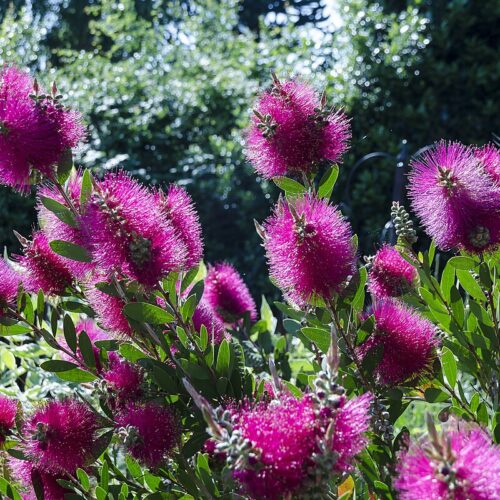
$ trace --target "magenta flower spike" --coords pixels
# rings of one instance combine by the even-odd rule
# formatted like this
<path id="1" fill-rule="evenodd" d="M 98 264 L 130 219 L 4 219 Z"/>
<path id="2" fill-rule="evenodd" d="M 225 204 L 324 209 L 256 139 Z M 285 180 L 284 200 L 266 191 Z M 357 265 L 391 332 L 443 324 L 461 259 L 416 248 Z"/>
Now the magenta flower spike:
<path id="1" fill-rule="evenodd" d="M 145 465 L 153 468 L 159 466 L 172 451 L 178 443 L 180 430 L 176 419 L 172 412 L 169 408 L 157 405 L 153 403 L 139 404 L 130 403 L 121 411 L 116 420 L 118 431 L 122 436 L 128 452 L 136 459 Z"/>
<path id="2" fill-rule="evenodd" d="M 375 377 L 381 384 L 397 384 L 416 380 L 428 374 L 436 355 L 436 349 L 439 343 L 434 325 L 416 311 L 394 300 L 381 300 L 374 306 L 373 311 L 375 322 L 374 333 L 358 348 L 358 354 L 361 359 L 368 355 L 372 355 L 374 349 L 382 345 L 383 351 L 382 357 L 374 372 Z"/>
<path id="3" fill-rule="evenodd" d="M 475 157 L 480 163 L 480 165 L 496 184 L 500 186 L 500 154 L 499 149 L 496 145 L 492 144 L 488 144 L 480 148 L 475 148 L 473 151 Z"/>
<path id="4" fill-rule="evenodd" d="M 223 321 L 217 316 L 211 308 L 202 301 L 198 305 L 195 310 L 192 319 L 195 330 L 196 330 L 199 334 L 203 325 L 207 330 L 209 342 L 216 345 L 221 343 L 227 335 Z"/>
<path id="5" fill-rule="evenodd" d="M 233 266 L 226 262 L 221 262 L 213 265 L 209 265 L 207 275 L 205 279 L 205 285 L 203 297 L 204 301 L 224 323 L 230 324 L 234 324 L 242 318 L 245 313 L 249 313 L 250 319 L 255 320 L 256 316 L 256 306 L 248 288 L 244 282 L 241 276 Z"/>
<path id="6" fill-rule="evenodd" d="M 131 337 L 133 333 L 129 323 L 123 312 L 123 308 L 125 305 L 125 301 L 119 297 L 113 296 L 99 290 L 94 285 L 99 282 L 107 281 L 101 277 L 95 277 L 92 282 L 87 285 L 84 294 L 90 305 L 97 315 L 97 322 L 103 329 L 114 337 L 121 338 Z"/>
<path id="7" fill-rule="evenodd" d="M 414 210 L 421 220 L 428 234 L 433 238 L 440 249 L 447 250 L 454 248 L 463 249 L 471 253 L 479 253 L 494 250 L 500 242 L 500 187 L 494 184 L 486 171 L 474 156 L 472 150 L 458 143 L 448 143 L 441 141 L 434 148 L 412 162 L 412 170 L 409 176 L 409 193 Z"/>
<path id="8" fill-rule="evenodd" d="M 259 453 L 259 467 L 233 471 L 233 475 L 242 485 L 246 494 L 255 499 L 278 499 L 294 493 L 302 487 L 307 475 L 307 468 L 311 463 L 311 458 L 316 448 L 316 438 L 318 434 L 318 424 L 312 399 L 306 396 L 299 400 L 291 396 L 285 395 L 281 399 L 270 404 L 261 403 L 241 409 L 235 428 L 241 432 L 243 437 L 251 441 L 254 449 Z"/>
<path id="9" fill-rule="evenodd" d="M 31 292 L 37 292 L 41 290 L 46 294 L 52 294 L 57 295 L 63 293 L 73 282 L 73 277 L 71 272 L 66 263 L 67 259 L 60 256 L 53 252 L 49 245 L 49 241 L 46 235 L 42 231 L 38 230 L 32 234 L 32 241 L 27 242 L 24 248 L 24 254 L 18 258 L 19 262 L 23 268 L 22 280 L 25 288 Z"/>
<path id="10" fill-rule="evenodd" d="M 375 296 L 379 298 L 394 297 L 398 297 L 412 290 L 415 286 L 418 275 L 417 270 L 408 262 L 404 259 L 393 246 L 385 245 L 378 251 L 373 260 L 369 275 L 369 282 L 368 287 L 370 292 Z"/>
<path id="11" fill-rule="evenodd" d="M 175 231 L 177 238 L 186 246 L 186 252 L 184 262 L 182 266 L 184 270 L 188 270 L 198 265 L 203 257 L 203 246 L 201 225 L 193 202 L 186 190 L 179 186 L 171 184 L 166 195 L 161 191 L 157 191 L 157 197 L 160 207 L 162 213 L 172 225 Z"/>
<path id="12" fill-rule="evenodd" d="M 500 448 L 494 444 L 484 430 L 477 428 L 464 427 L 447 433 L 443 439 L 443 447 L 439 450 L 433 449 L 432 439 L 428 438 L 420 442 L 416 442 L 410 445 L 409 449 L 401 454 L 397 468 L 398 476 L 394 483 L 401 500 L 420 500 L 424 499 L 447 500 L 451 498 L 458 500 L 492 500 L 500 498 Z"/>
<path id="13" fill-rule="evenodd" d="M 99 427 L 97 415 L 83 403 L 70 399 L 60 401 L 52 401 L 38 408 L 27 420 L 22 431 L 26 439 L 23 448 L 24 453 L 32 463 L 37 470 L 51 474 L 58 474 L 64 472 L 75 473 L 76 468 L 85 466 L 94 458 L 92 453 L 96 438 L 96 432 Z"/>
<path id="14" fill-rule="evenodd" d="M 171 223 L 163 216 L 153 193 L 123 172 L 118 172 L 106 176 L 99 184 L 83 218 L 84 227 L 92 228 L 89 234 L 90 244 L 94 260 L 98 268 L 105 273 L 117 272 L 146 286 L 151 287 L 170 272 L 180 269 L 185 258 L 185 246 L 178 239 Z"/>
<path id="15" fill-rule="evenodd" d="M 119 405 L 129 401 L 134 401 L 138 399 L 142 393 L 141 385 L 144 379 L 144 375 L 140 367 L 120 358 L 118 354 L 111 352 L 109 355 L 109 369 L 102 374 L 106 382 L 108 387 L 116 398 Z"/>
<path id="16" fill-rule="evenodd" d="M 2 310 L 8 306 L 11 306 L 15 302 L 21 278 L 15 270 L 2 258 L 0 258 L 0 316 L 2 316 Z"/>
<path id="17" fill-rule="evenodd" d="M 30 461 L 15 459 L 10 457 L 8 463 L 12 475 L 24 488 L 22 500 L 38 500 L 33 486 L 36 482 L 43 491 L 44 500 L 64 500 L 64 495 L 72 492 L 60 485 L 57 481 L 59 479 L 66 479 L 67 475 L 63 472 L 56 475 L 38 470 Z"/>
<path id="18" fill-rule="evenodd" d="M 15 425 L 15 420 L 17 412 L 17 401 L 2 395 L 0 395 L 0 447 L 5 441 L 7 436 L 11 430 Z"/>
<path id="19" fill-rule="evenodd" d="M 37 91 L 38 84 L 26 73 L 14 67 L 5 67 L 0 75 L 0 182 L 23 192 L 29 188 L 29 177 L 34 169 L 51 179 L 54 175 L 55 167 L 65 151 L 76 146 L 83 139 L 85 132 L 79 114 L 47 99 L 34 98 Z"/>
<path id="20" fill-rule="evenodd" d="M 269 264 L 271 276 L 284 293 L 287 299 L 300 306 L 305 305 L 317 296 L 327 300 L 342 289 L 345 280 L 355 272 L 356 254 L 354 246 L 351 241 L 352 234 L 350 226 L 337 209 L 325 201 L 307 195 L 291 201 L 280 200 L 276 206 L 273 213 L 264 223 L 265 235 L 264 244 Z"/>
<path id="21" fill-rule="evenodd" d="M 324 100 L 317 95 L 313 88 L 296 80 L 280 82 L 275 78 L 271 89 L 262 94 L 256 104 L 250 127 L 247 131 L 246 144 L 246 155 L 258 173 L 266 178 L 314 171 L 319 163 L 326 160 L 332 163 L 340 161 L 342 154 L 347 150 L 350 133 L 349 122 L 344 113 L 328 109 Z"/>

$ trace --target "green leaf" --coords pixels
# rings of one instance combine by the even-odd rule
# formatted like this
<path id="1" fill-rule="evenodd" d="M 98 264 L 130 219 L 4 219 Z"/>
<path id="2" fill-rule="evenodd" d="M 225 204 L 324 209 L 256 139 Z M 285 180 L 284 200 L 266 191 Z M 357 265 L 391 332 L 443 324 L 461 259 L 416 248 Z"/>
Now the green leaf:
<path id="1" fill-rule="evenodd" d="M 106 451 L 112 439 L 114 434 L 114 430 L 109 430 L 103 434 L 93 443 L 92 450 L 92 455 L 96 461 L 105 451 Z"/>
<path id="2" fill-rule="evenodd" d="M 95 495 L 97 499 L 98 500 L 106 500 L 107 496 L 108 498 L 108 493 L 104 489 L 99 486 L 97 486 L 95 490 Z"/>
<path id="3" fill-rule="evenodd" d="M 86 493 L 90 490 L 90 482 L 89 478 L 87 474 L 83 469 L 79 468 L 78 468 L 76 472 L 77 476 L 78 479 L 82 488 Z"/>
<path id="4" fill-rule="evenodd" d="M 426 401 L 431 403 L 442 402 L 446 401 L 449 399 L 448 395 L 439 389 L 434 387 L 431 387 L 426 389 L 424 393 L 424 397 Z"/>
<path id="5" fill-rule="evenodd" d="M 72 212 L 66 206 L 51 198 L 41 196 L 40 199 L 41 203 L 58 218 L 58 219 L 72 227 L 79 227 Z"/>
<path id="6" fill-rule="evenodd" d="M 79 245 L 65 241 L 61 240 L 54 240 L 49 243 L 52 250 L 57 254 L 64 257 L 75 261 L 87 263 L 92 262 L 92 258 L 88 251 L 83 247 Z"/>
<path id="7" fill-rule="evenodd" d="M 169 394 L 177 394 L 178 390 L 177 385 L 173 377 L 172 377 L 163 369 L 156 365 L 153 365 L 153 377 L 155 381 L 159 387 Z"/>
<path id="8" fill-rule="evenodd" d="M 123 311 L 126 316 L 135 321 L 157 325 L 164 324 L 170 322 L 174 319 L 173 315 L 158 306 L 143 302 L 137 302 L 135 303 L 129 303 L 124 306 Z"/>
<path id="9" fill-rule="evenodd" d="M 61 372 L 57 372 L 57 376 L 61 379 L 68 382 L 79 383 L 85 383 L 92 382 L 98 378 L 91 373 L 78 368 L 74 368 L 76 369 Z"/>
<path id="10" fill-rule="evenodd" d="M 73 166 L 73 156 L 71 148 L 66 148 L 62 153 L 57 166 L 57 178 L 60 184 L 64 184 L 69 177 Z"/>
<path id="11" fill-rule="evenodd" d="M 134 458 L 129 455 L 127 455 L 125 461 L 126 459 L 126 463 L 127 469 L 133 478 L 138 478 L 142 477 L 143 474 L 142 469 L 140 465 Z"/>
<path id="12" fill-rule="evenodd" d="M 480 265 L 479 271 L 480 281 L 483 286 L 488 289 L 492 288 L 493 283 L 491 277 L 490 271 L 486 262 L 482 262 Z"/>
<path id="13" fill-rule="evenodd" d="M 450 266 L 454 267 L 455 269 L 468 270 L 473 269 L 476 265 L 476 264 L 473 258 L 462 256 L 456 256 L 451 258 L 448 262 Z"/>
<path id="14" fill-rule="evenodd" d="M 482 301 L 486 301 L 487 299 L 480 286 L 474 278 L 469 271 L 463 270 L 457 270 L 456 273 L 461 286 L 470 296 L 477 300 Z"/>
<path id="15" fill-rule="evenodd" d="M 440 287 L 442 291 L 444 298 L 448 301 L 450 301 L 450 291 L 452 287 L 455 283 L 455 268 L 448 262 L 442 274 L 441 279 Z"/>
<path id="16" fill-rule="evenodd" d="M 262 295 L 262 300 L 261 307 L 260 311 L 261 319 L 265 321 L 266 326 L 267 330 L 270 334 L 274 334 L 277 324 L 277 320 L 274 316 L 270 307 L 264 295 Z"/>
<path id="17" fill-rule="evenodd" d="M 198 342 L 201 351 L 204 352 L 208 344 L 210 339 L 209 338 L 208 331 L 205 325 L 201 325 L 199 339 L 199 344 Z"/>
<path id="18" fill-rule="evenodd" d="M 9 448 L 7 451 L 9 455 L 10 455 L 15 458 L 20 460 L 27 461 L 30 459 L 24 455 L 23 451 L 12 448 Z"/>
<path id="19" fill-rule="evenodd" d="M 42 290 L 39 290 L 37 296 L 37 310 L 36 308 L 37 313 L 37 317 L 39 325 L 42 325 L 43 317 L 44 319 L 45 308 L 45 304 L 44 295 Z"/>
<path id="20" fill-rule="evenodd" d="M 359 282 L 357 290 L 351 302 L 353 307 L 357 312 L 363 309 L 365 297 L 365 287 L 367 279 L 367 271 L 365 267 L 361 267 L 359 271 Z"/>
<path id="21" fill-rule="evenodd" d="M 134 363 L 141 359 L 148 358 L 145 354 L 134 346 L 130 344 L 121 344 L 119 348 L 120 354 L 126 359 Z"/>
<path id="22" fill-rule="evenodd" d="M 92 176 L 89 170 L 85 169 L 83 173 L 81 186 L 80 197 L 80 202 L 81 206 L 84 206 L 90 198 L 92 193 Z"/>
<path id="23" fill-rule="evenodd" d="M 181 310 L 181 314 L 184 321 L 186 321 L 192 317 L 197 305 L 198 301 L 197 296 L 195 295 L 190 295 L 186 302 L 182 305 Z"/>
<path id="24" fill-rule="evenodd" d="M 455 387 L 457 379 L 457 364 L 454 356 L 452 352 L 447 348 L 443 346 L 441 361 L 444 374 L 447 380 L 449 385 L 453 388 Z"/>
<path id="25" fill-rule="evenodd" d="M 100 475 L 101 477 L 100 486 L 106 496 L 106 491 L 108 490 L 109 478 L 109 466 L 106 460 L 105 462 L 104 460 Z M 96 488 L 96 492 L 97 494 L 97 490 Z"/>
<path id="26" fill-rule="evenodd" d="M 96 366 L 94 352 L 91 340 L 85 331 L 81 331 L 78 337 L 78 342 L 79 348 L 86 366 L 93 368 Z"/>
<path id="27" fill-rule="evenodd" d="M 318 194 L 318 198 L 330 198 L 331 195 L 339 174 L 339 169 L 338 165 L 334 164 L 328 168 L 322 177 L 319 183 Z"/>
<path id="28" fill-rule="evenodd" d="M 216 367 L 216 371 L 218 375 L 223 376 L 229 379 L 231 374 L 231 351 L 230 346 L 227 340 L 223 340 L 219 347 L 217 358 Z"/>
<path id="29" fill-rule="evenodd" d="M 98 340 L 94 342 L 94 344 L 97 348 L 102 349 L 108 352 L 113 351 L 118 351 L 120 346 L 118 342 L 115 340 Z"/>
<path id="30" fill-rule="evenodd" d="M 299 194 L 306 192 L 306 188 L 300 183 L 292 179 L 285 177 L 276 177 L 272 179 L 274 183 L 287 194 L 292 194 L 290 195 Z"/>
<path id="31" fill-rule="evenodd" d="M 75 327 L 73 321 L 70 316 L 66 314 L 63 320 L 63 330 L 65 339 L 68 346 L 74 354 L 76 353 L 77 347 L 77 340 Z"/>
<path id="32" fill-rule="evenodd" d="M 465 313 L 461 295 L 455 286 L 451 288 L 450 293 L 451 308 L 453 312 L 454 317 L 459 325 L 463 327 L 464 321 Z"/>
<path id="33" fill-rule="evenodd" d="M 329 331 L 324 329 L 317 328 L 311 327 L 305 327 L 301 329 L 302 333 L 320 349 L 323 353 L 327 353 L 328 349 L 329 349 L 331 336 Z"/>
<path id="34" fill-rule="evenodd" d="M 363 371 L 371 377 L 374 371 L 379 364 L 382 359 L 383 355 L 384 348 L 383 344 L 378 344 L 373 347 L 367 352 L 362 361 L 361 367 Z"/>
<path id="35" fill-rule="evenodd" d="M 51 372 L 64 372 L 72 370 L 78 367 L 77 365 L 71 362 L 63 360 L 51 360 L 43 362 L 40 366 L 43 370 Z"/>

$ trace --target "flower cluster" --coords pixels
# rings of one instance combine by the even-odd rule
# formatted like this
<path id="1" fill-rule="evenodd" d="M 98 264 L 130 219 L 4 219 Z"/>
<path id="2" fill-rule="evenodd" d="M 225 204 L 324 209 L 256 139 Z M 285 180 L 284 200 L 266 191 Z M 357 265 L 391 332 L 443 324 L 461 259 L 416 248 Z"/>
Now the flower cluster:
<path id="1" fill-rule="evenodd" d="M 179 442 L 179 429 L 176 419 L 169 408 L 150 403 L 143 404 L 129 403 L 117 417 L 117 424 L 118 432 L 130 454 L 135 458 L 149 467 L 155 467 L 160 464 Z"/>
<path id="2" fill-rule="evenodd" d="M 390 297 L 398 297 L 410 291 L 414 288 L 417 277 L 417 270 L 399 254 L 396 248 L 386 245 L 379 250 L 371 262 L 371 267 L 369 275 L 369 291 L 375 296 L 379 298 Z"/>
<path id="3" fill-rule="evenodd" d="M 336 112 L 326 106 L 324 97 L 320 98 L 310 86 L 298 81 L 281 82 L 276 77 L 270 90 L 263 93 L 256 104 L 251 125 L 247 133 L 247 156 L 258 173 L 267 178 L 292 174 L 312 172 L 323 161 L 338 162 L 345 151 L 350 137 L 349 122 L 341 111 Z"/>
<path id="4" fill-rule="evenodd" d="M 4 443 L 7 436 L 15 424 L 15 420 L 17 412 L 17 402 L 14 400 L 4 396 L 0 395 L 0 446 Z"/>
<path id="5" fill-rule="evenodd" d="M 435 241 L 438 247 L 444 250 L 455 248 L 463 249 L 471 253 L 481 253 L 496 249 L 500 242 L 500 187 L 494 177 L 494 173 L 498 167 L 498 151 L 491 149 L 480 150 L 475 156 L 474 151 L 458 143 L 439 142 L 434 148 L 412 162 L 412 170 L 409 177 L 409 191 L 414 210 L 420 218 L 426 230 Z"/>
<path id="6" fill-rule="evenodd" d="M 318 403 L 317 397 L 310 394 L 298 399 L 285 392 L 281 392 L 275 398 L 254 403 L 246 402 L 237 407 L 216 410 L 217 418 L 216 429 L 211 431 L 214 438 L 208 445 L 215 457 L 223 455 L 245 494 L 252 498 L 275 499 L 294 494 L 307 494 L 318 488 L 324 488 L 324 484 L 331 476 L 351 470 L 353 459 L 367 445 L 365 434 L 369 427 L 371 394 L 348 400 L 343 396 L 337 396 L 334 408 L 325 407 Z"/>
<path id="7" fill-rule="evenodd" d="M 436 348 L 438 344 L 435 326 L 416 311 L 404 305 L 393 300 L 382 300 L 375 305 L 372 312 L 375 320 L 374 332 L 360 347 L 357 353 L 361 360 L 368 356 L 372 356 L 377 349 L 382 349 L 381 359 L 375 368 L 374 375 L 381 384 L 397 384 L 416 380 L 429 373 L 436 355 Z"/>
<path id="8" fill-rule="evenodd" d="M 347 279 L 355 272 L 356 254 L 355 249 L 351 241 L 352 234 L 350 226 L 337 209 L 325 201 L 307 195 L 291 201 L 279 201 L 273 213 L 264 224 L 265 235 L 264 245 L 269 263 L 271 276 L 292 302 L 298 305 L 304 305 L 316 296 L 328 301 L 335 292 L 339 292 Z"/>
<path id="9" fill-rule="evenodd" d="M 21 279 L 20 277 L 4 259 L 0 258 L 0 317 L 2 314 L 2 310 L 7 306 L 12 305 L 16 297 Z"/>
<path id="10" fill-rule="evenodd" d="M 205 286 L 203 298 L 206 303 L 223 323 L 234 324 L 240 320 L 247 312 L 252 320 L 256 318 L 256 308 L 255 303 L 247 287 L 239 274 L 231 264 L 224 262 L 209 266 L 208 272 L 205 281 Z"/>
<path id="11" fill-rule="evenodd" d="M 23 284 L 26 290 L 35 293 L 41 290 L 46 294 L 60 294 L 73 284 L 73 276 L 64 259 L 57 254 L 51 249 L 47 235 L 40 230 L 33 233 L 31 241 L 26 241 L 24 248 L 24 254 L 19 257 L 19 262 L 23 269 Z"/>
<path id="12" fill-rule="evenodd" d="M 492 444 L 491 440 L 484 430 L 474 427 L 451 430 L 440 437 L 434 429 L 424 441 L 411 444 L 408 450 L 403 452 L 398 465 L 398 477 L 395 482 L 395 486 L 399 492 L 401 500 L 419 500 L 425 498 L 430 498 L 438 500 L 445 500 L 452 498 L 463 500 L 468 499 L 494 499 L 500 497 L 500 448 Z"/>
<path id="13" fill-rule="evenodd" d="M 5 67 L 0 75 L 0 183 L 11 186 L 21 191 L 26 191 L 29 185 L 30 176 L 34 170 L 49 178 L 53 178 L 57 170 L 57 165 L 67 151 L 76 146 L 84 137 L 85 133 L 78 113 L 63 106 L 57 88 L 53 85 L 50 93 L 45 93 L 28 74 L 13 67 Z"/>

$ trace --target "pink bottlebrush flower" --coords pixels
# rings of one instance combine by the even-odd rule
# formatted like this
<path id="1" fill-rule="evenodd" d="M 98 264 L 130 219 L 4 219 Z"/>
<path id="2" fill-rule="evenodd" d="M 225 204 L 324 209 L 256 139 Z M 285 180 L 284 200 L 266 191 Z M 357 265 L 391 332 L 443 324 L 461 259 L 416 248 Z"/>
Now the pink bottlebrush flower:
<path id="1" fill-rule="evenodd" d="M 256 306 L 247 286 L 238 272 L 232 265 L 226 262 L 221 262 L 213 265 L 209 265 L 204 288 L 203 300 L 223 322 L 230 324 L 234 324 L 243 317 L 245 313 L 249 313 L 252 320 L 256 320 Z"/>
<path id="2" fill-rule="evenodd" d="M 28 489 L 26 493 L 23 492 L 23 500 L 38 500 L 33 487 L 36 482 L 43 490 L 44 500 L 64 500 L 64 495 L 72 492 L 60 485 L 57 481 L 59 479 L 67 479 L 67 475 L 63 474 L 55 475 L 40 471 L 35 468 L 31 462 L 24 460 L 9 458 L 8 464 L 14 478 L 23 486 Z"/>
<path id="3" fill-rule="evenodd" d="M 17 412 L 17 401 L 2 395 L 0 395 L 0 447 L 5 441 L 6 437 L 13 428 L 15 424 L 15 420 Z"/>
<path id="4" fill-rule="evenodd" d="M 475 148 L 473 152 L 476 159 L 479 160 L 480 164 L 484 169 L 488 175 L 492 178 L 495 183 L 500 184 L 500 154 L 499 149 L 496 145 L 492 144 L 488 144 L 480 148 Z"/>
<path id="5" fill-rule="evenodd" d="M 101 371 L 102 368 L 100 359 L 99 350 L 94 344 L 96 341 L 103 340 L 109 340 L 109 335 L 96 325 L 96 323 L 92 320 L 88 319 L 86 320 L 80 320 L 75 326 L 77 338 L 84 331 L 85 331 L 93 345 L 93 350 L 97 371 Z M 75 354 L 82 367 L 86 367 L 80 350 L 78 346 Z M 61 356 L 63 359 L 71 362 L 75 362 L 74 358 L 64 352 Z M 62 338 L 58 340 L 59 344 L 66 348 L 68 350 L 70 350 L 65 339 Z"/>
<path id="6" fill-rule="evenodd" d="M 254 449 L 260 456 L 257 467 L 233 470 L 233 475 L 239 481 L 250 498 L 267 499 L 277 499 L 292 495 L 300 489 L 307 477 L 308 467 L 312 465 L 311 458 L 317 447 L 317 438 L 318 429 L 313 400 L 307 396 L 299 400 L 289 395 L 282 395 L 281 400 L 268 404 L 261 403 L 241 409 L 234 427 L 241 432 L 243 437 L 251 441 Z"/>
<path id="7" fill-rule="evenodd" d="M 42 113 L 40 108 L 29 95 L 33 90 L 34 81 L 28 74 L 13 67 L 5 67 L 0 76 L 0 182 L 13 187 L 21 191 L 27 191 L 32 167 L 47 175 L 51 175 L 51 167 L 59 158 L 60 153 L 58 132 Z"/>
<path id="8" fill-rule="evenodd" d="M 0 181 L 21 191 L 27 191 L 32 168 L 49 177 L 53 177 L 54 167 L 67 149 L 75 146 L 83 138 L 84 130 L 77 112 L 69 110 L 47 98 L 36 100 L 29 96 L 34 90 L 35 82 L 29 75 L 13 67 L 5 67 L 0 76 Z"/>
<path id="9" fill-rule="evenodd" d="M 198 265 L 203 256 L 203 251 L 202 232 L 199 218 L 191 198 L 187 192 L 182 187 L 171 184 L 166 195 L 161 191 L 157 191 L 157 198 L 162 212 L 167 218 L 173 226 L 177 236 L 185 246 L 187 251 L 185 257 L 185 261 L 182 266 L 185 271 Z"/>
<path id="10" fill-rule="evenodd" d="M 94 278 L 92 282 L 87 285 L 84 294 L 89 304 L 97 315 L 97 322 L 107 332 L 116 337 L 130 337 L 133 333 L 129 323 L 123 312 L 123 308 L 125 305 L 125 301 L 119 297 L 113 296 L 99 290 L 95 286 L 96 283 L 106 281 L 101 278 Z"/>
<path id="11" fill-rule="evenodd" d="M 418 274 L 416 269 L 400 255 L 396 248 L 391 246 L 385 245 L 375 255 L 369 275 L 369 291 L 378 298 L 391 297 L 397 297 L 409 292 L 414 288 Z"/>
<path id="12" fill-rule="evenodd" d="M 93 460 L 93 448 L 99 426 L 97 415 L 83 403 L 70 399 L 62 401 L 52 401 L 40 407 L 28 419 L 23 428 L 23 434 L 26 439 L 23 450 L 25 454 L 37 470 L 47 473 L 54 474 L 65 472 L 74 473 L 76 468 L 85 466 Z"/>
<path id="13" fill-rule="evenodd" d="M 458 143 L 447 143 L 442 141 L 431 150 L 412 162 L 412 170 L 409 177 L 409 192 L 414 210 L 421 220 L 428 234 L 435 240 L 438 247 L 444 250 L 455 248 L 462 248 L 471 253 L 479 253 L 492 250 L 500 244 L 500 187 L 493 184 L 484 169 L 480 167 L 471 150 Z"/>
<path id="14" fill-rule="evenodd" d="M 56 102 L 49 100 L 45 100 L 42 105 L 44 113 L 47 118 L 53 125 L 59 134 L 61 154 L 66 150 L 74 148 L 85 139 L 86 131 L 81 113 L 77 110 L 71 109 L 65 106 L 60 102 Z"/>
<path id="15" fill-rule="evenodd" d="M 360 346 L 358 353 L 361 359 L 372 354 L 374 349 L 381 345 L 383 346 L 383 352 L 381 360 L 373 372 L 375 376 L 382 384 L 396 384 L 414 380 L 426 375 L 432 367 L 432 363 L 435 358 L 438 342 L 434 325 L 415 310 L 393 300 L 384 300 L 378 302 L 373 309 L 375 321 L 375 329 L 371 337 Z"/>
<path id="16" fill-rule="evenodd" d="M 72 285 L 73 279 L 71 272 L 67 266 L 64 258 L 58 255 L 50 248 L 47 236 L 41 231 L 35 231 L 32 236 L 32 241 L 27 243 L 24 249 L 24 255 L 19 257 L 19 262 L 25 270 L 22 277 L 25 288 L 31 292 L 37 292 L 41 289 L 46 294 L 52 294 L 56 295 L 64 292 L 66 288 Z"/>
<path id="17" fill-rule="evenodd" d="M 333 450 L 338 454 L 338 458 L 335 464 L 335 471 L 345 472 L 351 470 L 354 457 L 358 454 L 366 447 L 367 443 L 366 433 L 370 426 L 371 415 L 370 414 L 370 408 L 373 398 L 373 394 L 367 393 L 359 397 L 354 398 L 350 400 L 344 400 L 341 406 L 335 416 L 335 429 L 333 441 Z"/>
<path id="18" fill-rule="evenodd" d="M 49 241 L 60 240 L 69 242 L 83 247 L 87 246 L 88 238 L 78 223 L 78 227 L 71 226 L 62 221 L 42 204 L 41 197 L 53 199 L 69 208 L 67 203 L 57 189 L 51 186 L 46 186 L 42 185 L 38 190 L 38 194 L 39 200 L 37 204 L 38 215 L 40 226 L 47 237 Z M 73 205 L 82 214 L 85 208 L 81 206 L 80 199 L 82 177 L 80 173 L 76 173 L 71 175 L 67 183 L 67 194 Z M 94 268 L 94 264 L 75 261 L 76 260 L 62 258 L 66 265 L 77 279 L 82 279 Z"/>
<path id="19" fill-rule="evenodd" d="M 176 418 L 169 408 L 150 403 L 142 405 L 129 403 L 116 418 L 116 424 L 125 442 L 125 446 L 131 455 L 146 466 L 153 468 L 159 466 L 179 442 L 180 430 Z"/>
<path id="20" fill-rule="evenodd" d="M 107 175 L 100 183 L 83 217 L 83 226 L 90 228 L 89 239 L 93 256 L 97 266 L 106 273 L 118 272 L 147 286 L 153 286 L 163 277 L 170 272 L 181 268 L 185 255 L 185 247 L 177 238 L 173 227 L 162 214 L 153 193 L 122 172 Z"/>
<path id="21" fill-rule="evenodd" d="M 347 150 L 350 133 L 349 121 L 343 113 L 329 110 L 311 87 L 298 81 L 279 82 L 275 80 L 272 89 L 263 93 L 257 103 L 247 135 L 246 155 L 258 173 L 267 178 L 285 175 L 289 173 L 309 172 L 315 169 L 320 162 L 326 160 L 332 163 L 339 161 L 343 153 Z"/>
<path id="22" fill-rule="evenodd" d="M 326 202 L 308 195 L 291 201 L 279 201 L 273 213 L 264 224 L 266 235 L 264 243 L 272 277 L 288 299 L 299 305 L 304 305 L 316 296 L 328 300 L 335 292 L 340 291 L 344 281 L 355 272 L 356 252 L 351 240 L 352 235 L 350 226 L 337 209 Z"/>
<path id="23" fill-rule="evenodd" d="M 120 358 L 117 353 L 111 352 L 109 355 L 109 369 L 103 375 L 107 383 L 108 387 L 116 397 L 120 404 L 126 401 L 136 400 L 142 393 L 141 385 L 144 378 L 142 371 L 140 367 Z"/>
<path id="24" fill-rule="evenodd" d="M 17 294 L 19 285 L 21 281 L 21 277 L 17 273 L 3 258 L 0 258 L 0 317 L 2 314 L 2 310 L 7 306 L 12 305 L 15 301 Z"/>
<path id="25" fill-rule="evenodd" d="M 192 319 L 195 330 L 196 330 L 199 334 L 203 325 L 207 330 L 210 342 L 217 345 L 221 343 L 227 335 L 223 321 L 215 314 L 211 308 L 202 302 L 195 309 Z"/>
<path id="26" fill-rule="evenodd" d="M 424 499 L 445 500 L 452 498 L 456 500 L 491 500 L 500 498 L 500 448 L 492 443 L 490 438 L 483 429 L 475 428 L 452 431 L 448 433 L 449 448 L 445 445 L 441 455 L 435 451 L 431 455 L 432 445 L 427 438 L 422 442 L 412 444 L 407 452 L 402 452 L 397 469 L 399 475 L 393 484 L 399 492 L 398 498 L 402 500 L 420 500 Z"/>

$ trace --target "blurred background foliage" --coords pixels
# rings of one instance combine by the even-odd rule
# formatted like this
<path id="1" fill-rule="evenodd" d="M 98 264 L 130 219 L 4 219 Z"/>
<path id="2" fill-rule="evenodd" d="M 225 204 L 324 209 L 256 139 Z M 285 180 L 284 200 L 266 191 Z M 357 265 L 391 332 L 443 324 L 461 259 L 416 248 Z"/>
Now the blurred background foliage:
<path id="1" fill-rule="evenodd" d="M 89 126 L 89 142 L 77 152 L 77 162 L 101 172 L 121 166 L 151 183 L 177 182 L 185 186 L 196 201 L 203 223 L 207 260 L 229 259 L 242 271 L 255 294 L 273 289 L 267 279 L 262 248 L 253 227 L 253 219 L 262 220 L 269 214 L 274 186 L 254 175 L 243 154 L 243 133 L 256 92 L 269 82 L 271 68 L 280 76 L 301 75 L 320 89 L 326 86 L 331 101 L 344 108 L 352 119 L 353 133 L 352 148 L 345 160 L 333 199 L 342 205 L 359 235 L 362 251 L 372 254 L 389 213 L 395 166 L 394 161 L 379 161 L 357 171 L 348 183 L 348 172 L 359 157 L 376 150 L 397 154 L 405 138 L 409 153 L 440 138 L 483 144 L 499 132 L 500 2 L 496 0 L 240 0 L 3 0 L 0 5 L 0 62 L 28 66 L 33 73 L 43 75 L 46 86 L 55 78 L 68 103 L 81 109 Z M 12 228 L 28 235 L 34 222 L 33 200 L 0 189 L 0 245 L 16 251 Z"/>

